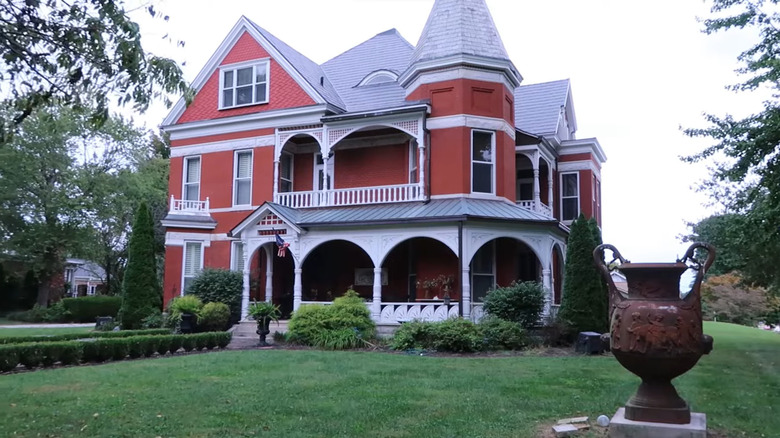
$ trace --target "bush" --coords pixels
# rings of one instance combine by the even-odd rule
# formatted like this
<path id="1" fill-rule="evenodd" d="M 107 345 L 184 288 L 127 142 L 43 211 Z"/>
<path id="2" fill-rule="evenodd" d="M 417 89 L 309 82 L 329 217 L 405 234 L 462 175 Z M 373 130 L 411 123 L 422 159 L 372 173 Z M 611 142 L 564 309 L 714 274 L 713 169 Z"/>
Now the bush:
<path id="1" fill-rule="evenodd" d="M 65 306 L 64 300 L 60 300 L 47 308 L 45 313 L 43 317 L 44 322 L 53 322 L 51 323 L 67 322 L 72 320 L 72 314 Z"/>
<path id="2" fill-rule="evenodd" d="M 174 336 L 161 336 L 157 338 L 158 344 L 157 342 L 156 350 L 159 355 L 164 355 L 170 350 L 172 338 Z"/>
<path id="3" fill-rule="evenodd" d="M 80 342 L 70 341 L 63 341 L 61 342 L 42 343 L 37 345 L 39 345 L 43 354 L 42 363 L 44 367 L 51 367 L 55 362 L 60 362 L 64 365 L 77 364 L 81 358 L 82 352 L 82 346 Z"/>
<path id="4" fill-rule="evenodd" d="M 197 321 L 204 303 L 196 296 L 190 295 L 186 295 L 184 296 L 175 298 L 171 301 L 169 306 L 170 316 L 173 320 L 177 322 L 181 320 L 181 315 L 187 313 L 195 315 Z"/>
<path id="5" fill-rule="evenodd" d="M 75 298 L 64 298 L 61 302 L 67 312 L 69 312 L 71 320 L 81 323 L 92 323 L 99 317 L 104 317 L 108 316 L 116 318 L 121 305 L 121 297 L 115 296 L 101 296 L 91 296 Z"/>
<path id="6" fill-rule="evenodd" d="M 219 302 L 210 302 L 205 304 L 200 314 L 198 321 L 199 330 L 208 331 L 221 331 L 226 329 L 231 316 L 231 311 L 227 304 Z"/>
<path id="7" fill-rule="evenodd" d="M 43 358 L 43 352 L 39 344 L 35 343 L 25 344 L 19 346 L 19 362 L 25 366 L 26 368 L 31 369 L 37 366 L 42 362 Z"/>
<path id="8" fill-rule="evenodd" d="M 539 320 L 544 308 L 544 287 L 539 282 L 513 282 L 510 286 L 498 288 L 489 292 L 484 299 L 483 309 L 489 315 L 508 321 L 516 322 L 525 328 L 534 326 Z"/>
<path id="9" fill-rule="evenodd" d="M 457 352 L 470 352 L 479 351 L 483 345 L 483 340 L 478 326 L 470 321 L 460 318 L 452 318 L 439 322 L 424 322 L 414 321 L 410 323 L 403 324 L 396 333 L 391 343 L 391 348 L 400 350 L 413 349 L 430 349 L 438 351 Z"/>
<path id="10" fill-rule="evenodd" d="M 426 322 L 416 320 L 410 322 L 404 323 L 395 333 L 390 343 L 391 348 L 397 350 L 402 350 L 423 349 L 430 348 L 432 338 L 434 330 L 434 323 Z"/>
<path id="11" fill-rule="evenodd" d="M 153 329 L 162 328 L 164 325 L 164 321 L 163 314 L 158 312 L 150 315 L 143 319 L 141 323 L 141 329 Z"/>
<path id="12" fill-rule="evenodd" d="M 59 335 L 45 336 L 8 337 L 0 338 L 0 345 L 5 344 L 15 344 L 33 342 L 47 342 L 66 341 L 79 339 L 98 338 L 119 338 L 135 336 L 164 335 L 172 334 L 169 329 L 155 329 L 153 330 L 148 330 L 100 332 L 80 333 Z"/>
<path id="13" fill-rule="evenodd" d="M 528 343 L 528 339 L 524 330 L 520 324 L 495 317 L 486 317 L 481 320 L 478 325 L 482 334 L 484 349 L 491 350 L 519 350 L 525 347 Z"/>
<path id="14" fill-rule="evenodd" d="M 12 312 L 7 315 L 7 318 L 12 320 L 26 322 L 43 322 L 47 315 L 47 309 L 35 304 L 30 310 L 24 311 Z"/>
<path id="15" fill-rule="evenodd" d="M 6 372 L 14 370 L 20 362 L 19 355 L 18 346 L 14 345 L 10 346 L 6 346 L 0 345 L 0 372 Z"/>
<path id="16" fill-rule="evenodd" d="M 143 351 L 144 357 L 150 357 L 154 355 L 157 351 L 160 337 L 155 336 L 153 337 L 147 337 L 141 340 Z"/>
<path id="17" fill-rule="evenodd" d="M 142 356 L 144 352 L 144 348 L 142 344 L 142 339 L 139 337 L 133 337 L 127 338 L 128 346 L 128 353 L 129 357 L 134 359 Z"/>
<path id="18" fill-rule="evenodd" d="M 179 335 L 174 335 L 170 337 L 170 343 L 169 350 L 172 354 L 177 352 L 181 349 L 183 344 L 183 340 L 181 336 Z"/>
<path id="19" fill-rule="evenodd" d="M 370 313 L 363 301 L 354 290 L 348 290 L 344 296 L 335 299 L 332 305 L 328 306 L 314 305 L 301 306 L 293 315 L 289 325 L 288 334 L 288 341 L 295 343 L 329 349 L 342 349 L 355 348 L 363 345 L 363 339 L 372 339 L 375 335 L 375 325 L 370 317 Z"/>
<path id="20" fill-rule="evenodd" d="M 194 278 L 186 291 L 186 295 L 193 295 L 199 297 L 203 303 L 212 303 L 216 302 L 225 304 L 229 307 L 230 315 L 229 321 L 234 324 L 240 320 L 241 310 L 241 303 L 243 288 L 243 277 L 242 273 L 235 271 L 220 269 L 204 269 L 198 276 Z"/>
<path id="21" fill-rule="evenodd" d="M 232 333 L 226 332 L 220 332 L 215 334 L 215 337 L 217 342 L 217 346 L 220 348 L 226 348 L 230 342 L 232 338 Z"/>
<path id="22" fill-rule="evenodd" d="M 182 335 L 182 348 L 183 348 L 185 352 L 189 352 L 193 350 L 195 348 L 196 344 L 196 336 L 198 335 Z"/>

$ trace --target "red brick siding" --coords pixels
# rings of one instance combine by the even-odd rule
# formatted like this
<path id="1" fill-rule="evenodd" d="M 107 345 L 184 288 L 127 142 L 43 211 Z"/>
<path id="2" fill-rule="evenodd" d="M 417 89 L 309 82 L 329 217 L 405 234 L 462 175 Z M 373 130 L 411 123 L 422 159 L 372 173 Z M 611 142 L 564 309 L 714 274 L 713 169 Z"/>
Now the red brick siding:
<path id="1" fill-rule="evenodd" d="M 164 307 L 167 307 L 168 303 L 175 297 L 180 296 L 181 290 L 181 283 L 183 255 L 183 247 L 179 246 L 167 246 L 165 254 L 163 291 L 164 299 Z"/>
<path id="2" fill-rule="evenodd" d="M 356 149 L 338 150 L 335 153 L 334 174 L 334 189 L 402 184 L 408 183 L 409 164 L 408 159 L 408 143 L 399 145 L 372 147 Z"/>
<path id="3" fill-rule="evenodd" d="M 310 153 L 305 154 L 294 154 L 293 175 L 293 191 L 309 191 L 313 190 L 313 171 L 314 155 Z"/>
<path id="4" fill-rule="evenodd" d="M 468 79 L 453 80 L 421 85 L 408 96 L 406 100 L 413 100 L 430 99 L 432 108 L 431 117 L 437 117 L 458 114 L 470 114 L 489 117 L 502 118 L 511 124 L 514 124 L 514 114 L 512 110 L 514 105 L 513 93 L 502 84 Z"/>

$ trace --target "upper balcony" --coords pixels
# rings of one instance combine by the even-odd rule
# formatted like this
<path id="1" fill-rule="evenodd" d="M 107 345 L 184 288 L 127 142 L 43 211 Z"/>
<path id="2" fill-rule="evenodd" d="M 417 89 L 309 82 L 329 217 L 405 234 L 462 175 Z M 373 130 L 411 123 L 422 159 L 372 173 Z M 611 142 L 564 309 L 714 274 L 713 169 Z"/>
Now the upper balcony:
<path id="1" fill-rule="evenodd" d="M 203 201 L 175 199 L 173 195 L 170 198 L 168 215 L 160 221 L 164 227 L 183 228 L 215 229 L 217 222 L 210 216 L 210 202 L 208 197 Z"/>
<path id="2" fill-rule="evenodd" d="M 416 182 L 408 184 L 401 184 L 380 186 L 324 190 L 289 192 L 277 193 L 274 197 L 274 202 L 292 208 L 304 208 L 362 205 L 418 201 L 425 200 L 422 186 Z"/>

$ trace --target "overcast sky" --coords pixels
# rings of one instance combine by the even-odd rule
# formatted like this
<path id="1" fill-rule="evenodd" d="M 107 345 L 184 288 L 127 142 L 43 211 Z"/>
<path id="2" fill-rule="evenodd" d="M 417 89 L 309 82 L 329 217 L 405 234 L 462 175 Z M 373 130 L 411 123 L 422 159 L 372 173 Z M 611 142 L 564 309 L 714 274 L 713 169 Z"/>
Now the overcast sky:
<path id="1" fill-rule="evenodd" d="M 609 159 L 602 169 L 603 191 L 603 241 L 614 244 L 630 260 L 668 262 L 683 254 L 686 246 L 677 237 L 687 231 L 685 222 L 700 220 L 715 211 L 705 205 L 710 199 L 694 190 L 707 175 L 706 168 L 682 163 L 677 157 L 701 150 L 709 142 L 684 136 L 679 127 L 704 127 L 703 113 L 747 115 L 760 110 L 761 95 L 725 91 L 725 85 L 736 83 L 737 55 L 756 39 L 749 31 L 704 35 L 698 18 L 709 17 L 709 3 L 699 0 L 626 1 L 622 0 L 486 0 L 511 59 L 528 84 L 570 78 L 580 138 L 597 137 Z M 384 31 L 395 27 L 411 44 L 416 45 L 434 0 L 320 0 L 248 1 L 166 0 L 154 2 L 159 10 L 170 16 L 169 21 L 151 20 L 143 9 L 130 14 L 140 23 L 146 50 L 183 62 L 186 79 L 192 80 L 242 14 L 319 64 Z M 150 127 L 158 126 L 168 111 L 161 104 L 136 119 Z M 183 49 L 162 37 L 185 41 Z"/>

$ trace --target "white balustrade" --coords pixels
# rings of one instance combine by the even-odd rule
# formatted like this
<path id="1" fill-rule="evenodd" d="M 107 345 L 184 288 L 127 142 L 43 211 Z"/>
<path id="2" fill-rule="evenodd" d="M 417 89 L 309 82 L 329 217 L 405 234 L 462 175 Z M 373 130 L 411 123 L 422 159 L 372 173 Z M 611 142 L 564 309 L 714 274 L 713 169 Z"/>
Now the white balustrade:
<path id="1" fill-rule="evenodd" d="M 547 217 L 553 218 L 553 216 L 551 207 L 541 202 L 536 203 L 534 200 L 519 200 L 515 202 L 519 206 L 528 210 L 537 212 Z"/>
<path id="2" fill-rule="evenodd" d="M 484 305 L 476 303 L 472 304 L 471 314 L 471 318 L 473 322 L 478 323 L 484 316 L 484 311 L 483 306 Z"/>
<path id="3" fill-rule="evenodd" d="M 546 216 L 551 218 L 553 217 L 552 208 L 549 206 L 545 204 L 540 202 L 538 205 L 538 212 Z"/>
<path id="4" fill-rule="evenodd" d="M 174 214 L 208 214 L 209 210 L 209 198 L 207 197 L 205 201 L 176 199 L 171 195 L 169 207 L 169 213 Z"/>
<path id="5" fill-rule="evenodd" d="M 275 197 L 275 202 L 291 208 L 302 208 L 374 204 L 403 202 L 424 200 L 421 188 L 418 184 L 401 184 L 395 185 L 330 190 L 324 191 L 309 191 L 277 193 Z"/>
<path id="6" fill-rule="evenodd" d="M 331 301 L 301 301 L 301 305 L 320 305 L 324 306 L 333 304 L 333 302 Z"/>
<path id="7" fill-rule="evenodd" d="M 427 321 L 431 322 L 436 321 L 442 321 L 450 318 L 459 316 L 458 303 L 446 305 L 443 303 L 438 303 L 382 302 L 381 308 L 379 324 L 397 324 L 414 320 Z"/>

